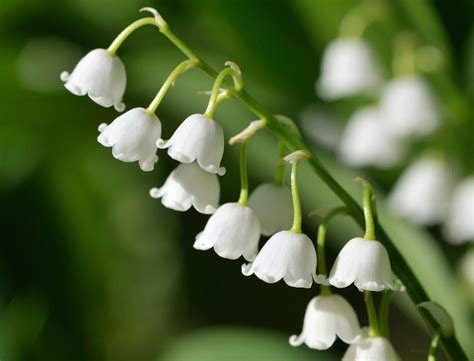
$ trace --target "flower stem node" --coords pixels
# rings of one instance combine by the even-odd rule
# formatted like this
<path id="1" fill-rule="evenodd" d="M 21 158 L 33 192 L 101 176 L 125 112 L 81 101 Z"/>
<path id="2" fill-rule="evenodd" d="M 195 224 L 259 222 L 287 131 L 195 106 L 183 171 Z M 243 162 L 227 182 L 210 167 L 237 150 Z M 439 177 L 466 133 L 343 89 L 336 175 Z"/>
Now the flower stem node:
<path id="1" fill-rule="evenodd" d="M 234 136 L 229 140 L 229 144 L 233 145 L 234 144 L 241 143 L 248 140 L 256 134 L 258 130 L 263 129 L 266 125 L 266 121 L 264 120 L 255 120 L 257 121 L 252 121 L 243 131 Z"/>
<path id="2" fill-rule="evenodd" d="M 362 331 L 355 311 L 346 299 L 339 295 L 333 294 L 329 295 L 321 295 L 313 298 L 308 305 L 305 314 L 302 333 L 299 335 L 294 335 L 290 337 L 289 342 L 291 346 L 299 346 L 304 343 L 310 348 L 318 350 L 325 350 L 331 347 L 338 337 L 347 344 L 351 344 L 358 341 L 362 336 Z"/>
<path id="3" fill-rule="evenodd" d="M 144 108 L 133 108 L 115 119 L 112 123 L 108 125 L 104 123 L 99 126 L 100 133 L 97 139 L 99 143 L 107 147 L 112 147 L 112 153 L 115 158 L 125 162 L 131 162 L 138 161 L 140 168 L 144 171 L 152 171 L 154 168 L 154 164 L 158 161 L 156 142 L 161 136 L 161 123 L 157 116 L 153 114 L 149 114 Z"/>
<path id="4" fill-rule="evenodd" d="M 329 283 L 335 287 L 340 288 L 344 288 L 353 283 L 361 291 L 382 291 L 387 289 L 396 290 L 404 290 L 403 286 L 393 279 L 388 253 L 383 245 L 379 242 L 375 240 L 368 240 L 358 237 L 350 240 L 342 249 L 336 259 L 329 276 Z"/>
<path id="5" fill-rule="evenodd" d="M 149 7 L 144 7 L 139 10 L 141 12 L 148 12 L 152 14 L 155 20 L 157 26 L 161 29 L 166 26 L 168 25 L 160 14 L 155 8 Z"/>
<path id="6" fill-rule="evenodd" d="M 288 163 L 293 163 L 302 160 L 308 160 L 310 157 L 309 153 L 307 151 L 303 150 L 299 150 L 289 154 L 283 158 L 284 161 Z"/>
<path id="7" fill-rule="evenodd" d="M 220 191 L 219 181 L 216 174 L 210 173 L 202 170 L 196 162 L 186 164 L 181 164 L 171 172 L 164 184 L 161 188 L 152 188 L 149 195 L 153 198 L 160 198 L 163 205 L 168 208 L 178 211 L 188 211 L 192 206 L 199 212 L 205 214 L 211 214 L 215 212 L 218 206 Z"/>
<path id="8" fill-rule="evenodd" d="M 369 360 L 390 361 L 400 361 L 400 360 L 389 340 L 383 337 L 367 337 L 353 344 L 348 348 L 343 357 L 341 361 L 365 361 Z"/>
<path id="9" fill-rule="evenodd" d="M 248 261 L 254 260 L 258 251 L 258 244 L 260 236 L 260 223 L 253 209 L 249 207 L 240 205 L 239 203 L 226 203 L 218 208 L 216 212 L 210 217 L 203 231 L 198 234 L 193 247 L 199 250 L 208 250 L 212 248 L 221 257 L 234 260 L 242 256 Z"/>
<path id="10" fill-rule="evenodd" d="M 122 111 L 126 108 L 122 100 L 126 85 L 126 71 L 124 65 L 118 56 L 111 55 L 104 49 L 96 49 L 91 51 L 82 58 L 70 74 L 66 71 L 62 72 L 60 76 L 61 80 L 65 82 L 64 86 L 74 95 L 83 96 L 87 94 L 94 102 L 104 107 L 109 107 L 113 106 L 118 111 Z"/>
<path id="11" fill-rule="evenodd" d="M 262 235 L 269 236 L 277 232 L 291 228 L 293 216 L 292 201 L 291 191 L 285 186 L 281 186 L 271 183 L 263 183 L 258 186 L 251 194 L 248 201 L 249 206 L 254 209 L 260 221 L 262 229 Z"/>
<path id="12" fill-rule="evenodd" d="M 316 282 L 316 269 L 317 261 L 315 248 L 310 238 L 302 233 L 297 233 L 290 231 L 281 231 L 271 237 L 257 255 L 254 262 L 242 265 L 242 272 L 246 277 L 254 274 L 260 279 L 268 283 L 275 283 L 283 279 L 288 286 L 299 288 L 310 288 L 314 279 Z"/>
<path id="13" fill-rule="evenodd" d="M 196 161 L 203 170 L 220 175 L 225 175 L 225 168 L 219 166 L 223 156 L 224 146 L 224 134 L 221 125 L 212 119 L 207 118 L 200 114 L 194 114 L 185 119 L 177 129 L 171 138 L 166 141 L 160 139 L 156 142 L 156 146 L 161 149 L 168 148 L 168 153 L 170 157 L 182 163 L 191 163 Z"/>

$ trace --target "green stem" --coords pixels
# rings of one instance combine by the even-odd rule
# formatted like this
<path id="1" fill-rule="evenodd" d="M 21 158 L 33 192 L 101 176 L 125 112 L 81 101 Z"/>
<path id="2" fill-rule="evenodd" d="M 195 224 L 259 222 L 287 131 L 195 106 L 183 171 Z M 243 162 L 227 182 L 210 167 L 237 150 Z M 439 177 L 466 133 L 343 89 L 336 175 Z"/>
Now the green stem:
<path id="1" fill-rule="evenodd" d="M 204 114 L 205 117 L 212 118 L 218 103 L 217 100 L 220 88 L 223 81 L 226 76 L 231 75 L 234 73 L 233 69 L 229 68 L 224 68 L 218 75 L 214 83 L 211 94 L 209 100 L 207 108 Z"/>
<path id="2" fill-rule="evenodd" d="M 365 227 L 363 211 L 353 197 L 337 182 L 320 161 L 308 148 L 294 132 L 289 132 L 286 127 L 273 116 L 272 112 L 268 111 L 259 103 L 244 89 L 237 91 L 230 82 L 224 80 L 223 84 L 234 97 L 239 100 L 255 115 L 266 122 L 266 127 L 276 135 L 287 147 L 289 151 L 304 150 L 310 155 L 309 162 L 314 171 L 321 179 L 340 199 L 350 209 L 354 219 L 361 228 Z M 405 286 L 408 294 L 414 304 L 431 301 L 427 293 L 410 267 L 376 218 L 375 223 L 377 227 L 378 240 L 383 243 L 389 253 L 393 270 Z M 166 25 L 159 29 L 169 40 L 189 58 L 200 62 L 196 65 L 215 80 L 219 73 L 199 57 L 185 44 L 171 32 Z M 452 336 L 441 336 L 441 343 L 451 361 L 469 361 L 456 337 Z M 429 327 L 433 330 L 437 330 L 441 326 L 426 308 L 418 308 L 421 315 Z"/>
<path id="3" fill-rule="evenodd" d="M 437 332 L 434 336 L 430 345 L 430 347 L 428 357 L 428 361 L 436 361 L 437 359 L 437 352 L 439 344 L 440 338 L 440 332 Z"/>
<path id="4" fill-rule="evenodd" d="M 247 162 L 247 157 L 246 153 L 247 147 L 247 141 L 245 141 L 240 144 L 240 169 L 241 187 L 240 196 L 238 202 L 241 206 L 247 206 L 248 194 L 248 189 L 249 189 L 248 185 Z"/>
<path id="5" fill-rule="evenodd" d="M 132 23 L 123 30 L 113 41 L 107 49 L 107 52 L 111 55 L 115 55 L 118 49 L 129 35 L 130 35 L 136 30 L 141 27 L 145 25 L 153 25 L 157 26 L 156 20 L 152 17 L 147 17 L 138 20 Z"/>
<path id="6" fill-rule="evenodd" d="M 384 291 L 382 297 L 379 308 L 379 326 L 381 335 L 387 338 L 388 338 L 389 334 L 389 327 L 388 329 L 389 321 L 389 314 L 392 291 L 388 290 L 389 291 Z"/>
<path id="7" fill-rule="evenodd" d="M 279 159 L 276 169 L 274 184 L 278 186 L 283 186 L 284 183 L 285 169 L 286 164 L 285 163 L 281 161 L 285 155 L 286 148 L 283 142 L 279 140 L 278 145 L 278 156 L 279 154 L 278 161 Z"/>
<path id="8" fill-rule="evenodd" d="M 292 232 L 297 233 L 301 233 L 302 215 L 301 205 L 300 200 L 297 181 L 298 165 L 298 161 L 292 161 L 291 178 L 291 189 L 293 202 L 294 214 L 293 224 L 291 230 Z"/>
<path id="9" fill-rule="evenodd" d="M 157 108 L 163 99 L 170 87 L 173 85 L 180 75 L 196 66 L 196 61 L 188 59 L 180 63 L 170 74 L 146 110 L 149 114 L 154 114 Z"/>
<path id="10" fill-rule="evenodd" d="M 376 337 L 381 335 L 378 322 L 377 315 L 374 304 L 371 292 L 369 291 L 365 291 L 364 298 L 366 305 L 368 315 L 369 325 L 369 335 L 373 337 Z"/>
<path id="11" fill-rule="evenodd" d="M 369 240 L 375 240 L 375 229 L 373 213 L 373 189 L 371 185 L 367 183 L 364 184 L 363 199 L 363 208 L 365 223 L 365 232 L 364 239 Z"/>
<path id="12" fill-rule="evenodd" d="M 319 274 L 324 276 L 328 276 L 326 264 L 325 249 L 325 245 L 327 229 L 329 222 L 336 216 L 342 214 L 347 214 L 350 210 L 346 207 L 338 207 L 329 212 L 322 220 L 318 228 L 317 237 L 317 253 Z M 321 294 L 326 295 L 331 294 L 330 285 L 321 285 Z"/>

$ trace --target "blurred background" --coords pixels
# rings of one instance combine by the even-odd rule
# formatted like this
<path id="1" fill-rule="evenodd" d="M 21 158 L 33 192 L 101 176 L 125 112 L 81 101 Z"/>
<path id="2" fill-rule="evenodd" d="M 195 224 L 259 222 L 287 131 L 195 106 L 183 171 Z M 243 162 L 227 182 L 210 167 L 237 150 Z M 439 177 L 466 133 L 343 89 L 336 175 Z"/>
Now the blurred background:
<path id="1" fill-rule="evenodd" d="M 151 174 L 140 171 L 137 165 L 119 162 L 96 141 L 98 124 L 111 122 L 118 114 L 112 109 L 103 109 L 85 97 L 76 97 L 65 90 L 58 76 L 62 70 L 71 71 L 79 59 L 91 49 L 108 46 L 121 29 L 141 16 L 137 10 L 143 6 L 156 6 L 176 33 L 216 69 L 231 59 L 241 66 L 248 91 L 275 113 L 286 114 L 300 124 L 303 135 L 332 173 L 357 198 L 361 189 L 350 180 L 358 174 L 371 180 L 377 187 L 380 219 L 432 298 L 444 306 L 454 318 L 457 336 L 472 358 L 473 354 L 474 259 L 472 246 L 473 191 L 462 197 L 465 206 L 453 205 L 457 186 L 473 174 L 474 27 L 472 22 L 473 6 L 471 0 L 394 1 L 318 0 L 3 0 L 0 9 L 0 180 L 1 228 L 0 259 L 0 360 L 45 361 L 113 361 L 340 360 L 346 346 L 338 341 L 331 350 L 321 353 L 302 347 L 293 350 L 287 343 L 289 335 L 300 333 L 306 305 L 318 290 L 293 289 L 281 283 L 271 285 L 240 275 L 241 262 L 221 259 L 213 253 L 193 250 L 194 236 L 203 228 L 207 218 L 194 211 L 179 213 L 167 209 L 148 195 L 149 188 L 161 185 L 176 164 L 161 151 L 159 164 Z M 127 69 L 128 82 L 124 100 L 128 108 L 147 106 L 166 77 L 183 56 L 153 27 L 136 31 L 118 51 Z M 187 115 L 204 111 L 208 99 L 195 93 L 212 88 L 212 81 L 197 70 L 182 76 L 157 110 L 166 140 Z M 425 360 L 431 338 L 406 294 L 396 294 L 390 316 L 391 341 L 404 360 Z M 249 146 L 250 187 L 272 180 L 278 157 L 275 138 L 262 132 Z M 341 205 L 338 200 L 305 165 L 301 167 L 301 191 L 305 213 Z M 244 128 L 254 117 L 236 101 L 227 101 L 218 108 L 215 118 L 224 126 L 227 138 Z M 223 162 L 228 174 L 221 178 L 221 202 L 235 201 L 239 195 L 238 148 L 227 146 Z M 362 232 L 348 219 L 339 219 L 329 231 L 328 256 L 330 265 L 343 243 Z M 377 75 L 370 86 L 357 90 L 345 89 L 346 81 L 330 78 L 346 67 L 356 66 L 359 60 L 368 70 L 366 77 Z M 407 202 L 394 194 L 409 169 L 429 159 L 436 164 L 436 171 L 412 171 L 415 184 Z M 344 49 L 333 49 L 341 39 L 355 35 L 366 21 L 358 39 L 363 54 L 353 61 Z M 402 97 L 391 103 L 388 87 L 404 76 L 415 78 L 418 85 L 398 90 Z M 341 291 L 357 309 L 361 323 L 367 323 L 361 293 L 351 288 Z M 385 120 L 407 118 L 408 126 L 417 125 L 403 134 Z M 318 218 L 305 217 L 304 229 L 314 240 Z M 457 223 L 456 210 L 464 214 L 464 224 Z M 359 112 L 370 107 L 372 116 Z M 418 98 L 420 104 L 406 104 Z M 421 113 L 428 119 L 415 119 Z"/>

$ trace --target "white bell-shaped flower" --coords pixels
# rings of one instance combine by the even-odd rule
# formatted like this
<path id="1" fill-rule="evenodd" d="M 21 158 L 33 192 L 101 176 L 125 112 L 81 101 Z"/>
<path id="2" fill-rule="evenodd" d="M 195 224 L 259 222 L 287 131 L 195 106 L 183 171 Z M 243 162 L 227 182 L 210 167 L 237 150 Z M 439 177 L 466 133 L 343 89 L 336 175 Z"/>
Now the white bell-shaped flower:
<path id="1" fill-rule="evenodd" d="M 471 176 L 458 184 L 455 189 L 450 203 L 448 215 L 445 224 L 445 233 L 449 241 L 454 244 L 459 244 L 467 242 L 474 242 L 474 176 Z"/>
<path id="2" fill-rule="evenodd" d="M 62 72 L 60 76 L 61 80 L 65 82 L 65 86 L 73 95 L 83 96 L 87 94 L 94 102 L 104 107 L 109 107 L 114 106 L 117 111 L 123 111 L 125 106 L 122 100 L 126 85 L 126 73 L 124 65 L 118 56 L 109 54 L 105 49 L 95 49 L 86 54 L 78 63 L 71 74 L 67 72 Z"/>
<path id="3" fill-rule="evenodd" d="M 400 360 L 389 340 L 383 337 L 367 337 L 349 346 L 342 359 L 342 361 L 398 361 Z"/>
<path id="4" fill-rule="evenodd" d="M 344 245 L 337 257 L 329 275 L 329 283 L 334 286 L 340 288 L 344 288 L 353 283 L 361 291 L 381 291 L 386 289 L 399 290 L 403 288 L 400 283 L 394 281 L 388 254 L 384 246 L 379 242 L 375 240 L 367 240 L 360 237 L 352 239 Z"/>
<path id="5" fill-rule="evenodd" d="M 302 233 L 297 233 L 290 231 L 282 231 L 273 235 L 259 252 L 254 262 L 242 265 L 242 272 L 246 277 L 254 274 L 260 279 L 268 283 L 276 283 L 283 278 L 287 285 L 300 288 L 310 288 L 313 282 L 317 278 L 315 272 L 317 263 L 316 252 L 314 245 L 310 238 Z"/>
<path id="6" fill-rule="evenodd" d="M 112 153 L 115 158 L 125 162 L 131 162 L 138 161 L 140 168 L 144 171 L 151 171 L 158 160 L 156 153 L 157 149 L 156 142 L 161 136 L 161 123 L 157 116 L 149 113 L 144 108 L 133 108 L 115 119 L 112 123 L 108 125 L 104 123 L 99 126 L 100 135 L 97 137 L 98 142 L 107 147 L 112 147 Z"/>
<path id="7" fill-rule="evenodd" d="M 308 305 L 305 314 L 302 333 L 298 335 L 291 336 L 289 341 L 292 346 L 299 346 L 305 344 L 312 349 L 323 350 L 330 348 L 338 337 L 346 343 L 350 344 L 358 341 L 362 334 L 361 328 L 355 312 L 351 305 L 340 295 L 333 294 L 329 295 L 320 295 L 312 299 Z"/>
<path id="8" fill-rule="evenodd" d="M 424 79 L 416 76 L 411 77 L 397 78 L 391 81 L 384 87 L 380 101 L 380 108 L 387 128 L 396 135 L 405 137 L 410 136 L 422 136 L 427 135 L 436 129 L 440 122 L 440 110 L 430 88 Z"/>
<path id="9" fill-rule="evenodd" d="M 401 176 L 395 185 L 389 197 L 389 203 L 392 209 L 410 221 L 419 225 L 433 225 L 445 219 L 447 215 L 449 202 L 453 188 L 453 177 L 449 169 L 443 161 L 433 158 L 421 158 L 409 167 Z"/>
<path id="10" fill-rule="evenodd" d="M 375 60 L 369 44 L 363 40 L 358 38 L 340 38 L 331 42 L 326 49 L 323 55 L 321 69 L 321 74 L 316 86 L 317 93 L 323 98 L 329 100 L 355 95 L 361 93 L 371 93 L 377 89 L 381 84 L 383 79 L 380 68 Z"/>
<path id="11" fill-rule="evenodd" d="M 344 131 L 339 144 L 339 153 L 342 160 L 353 167 L 372 166 L 387 168 L 393 166 L 402 158 L 404 150 L 402 144 L 398 138 L 394 137 L 392 133 L 388 132 L 380 115 L 379 110 L 375 107 L 365 107 L 353 113 Z"/>
<path id="12" fill-rule="evenodd" d="M 196 161 L 205 171 L 222 175 L 225 173 L 225 168 L 220 167 L 224 149 L 224 134 L 221 125 L 212 119 L 207 118 L 200 114 L 195 114 L 190 116 L 182 122 L 170 139 L 166 141 L 160 139 L 157 143 L 158 148 L 163 149 L 168 148 L 168 153 L 170 157 L 182 163 L 190 163 Z"/>
<path id="13" fill-rule="evenodd" d="M 277 232 L 291 227 L 293 215 L 292 200 L 291 192 L 286 186 L 279 186 L 272 183 L 263 183 L 256 188 L 251 194 L 248 201 L 248 205 L 254 209 L 260 221 L 263 235 L 269 236 Z"/>
<path id="14" fill-rule="evenodd" d="M 193 247 L 199 250 L 207 250 L 213 248 L 216 253 L 221 257 L 233 260 L 243 256 L 246 260 L 251 261 L 256 257 L 258 250 L 258 244 L 260 236 L 260 224 L 256 214 L 252 208 L 235 203 L 226 203 L 218 208 L 216 212 L 210 217 L 203 231 L 198 234 Z"/>
<path id="15" fill-rule="evenodd" d="M 161 188 L 153 188 L 149 191 L 152 198 L 160 198 L 163 205 L 168 208 L 178 211 L 188 211 L 192 206 L 199 212 L 205 214 L 211 214 L 215 212 L 218 206 L 220 191 L 219 181 L 216 174 L 209 173 L 201 169 L 197 163 L 193 162 L 188 164 L 181 164 L 171 172 L 164 184 Z"/>

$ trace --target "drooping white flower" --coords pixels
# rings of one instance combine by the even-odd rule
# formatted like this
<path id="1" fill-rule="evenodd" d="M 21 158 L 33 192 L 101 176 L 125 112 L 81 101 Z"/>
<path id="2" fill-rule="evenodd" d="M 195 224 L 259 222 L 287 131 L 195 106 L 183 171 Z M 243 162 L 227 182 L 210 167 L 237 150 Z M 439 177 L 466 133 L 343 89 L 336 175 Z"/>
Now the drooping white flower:
<path id="1" fill-rule="evenodd" d="M 125 107 L 122 100 L 126 85 L 126 73 L 124 65 L 118 56 L 109 54 L 105 49 L 95 49 L 86 54 L 78 63 L 71 74 L 67 72 L 62 72 L 60 76 L 61 80 L 65 82 L 65 86 L 69 91 L 75 95 L 82 96 L 87 94 L 93 101 L 102 106 L 107 107 L 114 106 L 117 111 L 123 111 Z"/>
<path id="2" fill-rule="evenodd" d="M 422 136 L 427 135 L 436 129 L 440 122 L 440 110 L 430 88 L 424 79 L 416 76 L 393 79 L 384 87 L 380 101 L 380 109 L 387 128 L 396 135 L 405 137 L 410 136 Z"/>
<path id="3" fill-rule="evenodd" d="M 317 278 L 315 272 L 317 263 L 316 252 L 315 248 L 311 240 L 304 233 L 297 233 L 290 231 L 281 231 L 272 236 L 266 243 L 252 263 L 242 265 L 242 272 L 246 277 L 254 274 L 260 279 L 268 283 L 276 283 L 283 278 L 287 285 L 300 288 L 310 288 L 313 282 Z"/>
<path id="4" fill-rule="evenodd" d="M 407 169 L 401 176 L 394 187 L 389 197 L 389 203 L 391 207 L 395 211 L 413 223 L 420 225 L 433 225 L 443 220 L 447 216 L 448 206 L 453 187 L 453 177 L 447 165 L 441 160 L 426 157 L 418 160 Z"/>
<path id="5" fill-rule="evenodd" d="M 389 340 L 383 337 L 367 337 L 358 342 L 351 345 L 344 354 L 342 361 L 398 361 L 400 360 Z"/>
<path id="6" fill-rule="evenodd" d="M 338 336 L 345 343 L 350 344 L 356 342 L 361 337 L 362 331 L 356 313 L 350 304 L 340 295 L 333 294 L 329 295 L 320 295 L 312 299 L 308 305 L 305 314 L 302 334 L 291 336 L 289 341 L 292 346 L 299 346 L 305 343 L 309 348 L 320 350 L 325 350 L 332 346 Z"/>
<path id="7" fill-rule="evenodd" d="M 125 162 L 131 162 L 138 161 L 140 168 L 144 171 L 151 171 L 158 160 L 156 153 L 157 149 L 156 142 L 161 136 L 161 123 L 157 116 L 149 113 L 144 108 L 133 108 L 115 119 L 112 123 L 108 125 L 104 123 L 100 125 L 98 129 L 100 133 L 98 137 L 98 142 L 107 147 L 112 147 L 112 153 L 115 158 Z"/>
<path id="8" fill-rule="evenodd" d="M 458 184 L 455 189 L 449 207 L 449 212 L 445 224 L 445 233 L 449 241 L 454 244 L 459 244 L 467 242 L 474 242 L 474 176 L 471 176 Z"/>
<path id="9" fill-rule="evenodd" d="M 331 42 L 326 49 L 323 55 L 321 69 L 321 74 L 316 86 L 317 93 L 323 98 L 329 100 L 355 95 L 359 93 L 370 93 L 377 89 L 381 84 L 383 79 L 380 68 L 375 59 L 368 43 L 361 39 L 355 38 L 341 38 Z"/>
<path id="10" fill-rule="evenodd" d="M 234 260 L 242 256 L 249 261 L 253 260 L 257 254 L 260 235 L 260 224 L 256 214 L 252 208 L 235 203 L 226 203 L 218 208 L 216 212 L 210 217 L 203 231 L 198 234 L 193 247 L 199 250 L 207 250 L 211 248 L 221 257 Z"/>
<path id="11" fill-rule="evenodd" d="M 256 188 L 251 194 L 248 201 L 248 205 L 254 209 L 260 221 L 263 236 L 269 236 L 277 232 L 291 227 L 293 215 L 292 198 L 290 190 L 284 186 L 279 186 L 272 183 L 263 183 Z"/>
<path id="12" fill-rule="evenodd" d="M 376 107 L 364 107 L 353 114 L 350 119 L 341 139 L 339 147 L 339 152 L 340 156 L 344 162 L 352 166 L 358 167 L 365 166 L 374 166 L 382 168 L 387 168 L 395 165 L 402 158 L 404 150 L 403 145 L 400 140 L 387 131 L 379 111 Z"/>
<path id="13" fill-rule="evenodd" d="M 171 172 L 164 184 L 161 188 L 153 188 L 149 191 L 152 198 L 162 198 L 161 202 L 166 207 L 178 211 L 188 211 L 192 205 L 198 212 L 205 214 L 211 214 L 215 212 L 218 206 L 220 191 L 219 182 L 216 175 L 202 170 L 196 162 L 186 164 L 181 164 Z"/>
<path id="14" fill-rule="evenodd" d="M 367 240 L 360 237 L 352 239 L 344 245 L 337 257 L 331 270 L 329 277 L 329 283 L 334 286 L 340 288 L 346 287 L 353 283 L 361 291 L 381 291 L 387 289 L 398 290 L 403 289 L 401 285 L 393 280 L 390 262 L 388 254 L 384 246 L 379 242 L 375 240 Z"/>
<path id="15" fill-rule="evenodd" d="M 225 172 L 225 168 L 220 167 L 224 149 L 224 135 L 221 125 L 212 119 L 207 118 L 200 114 L 195 114 L 190 116 L 182 122 L 170 139 L 166 141 L 160 139 L 157 143 L 158 148 L 163 149 L 168 148 L 168 153 L 170 157 L 182 163 L 189 163 L 196 161 L 206 172 L 217 173 L 222 176 Z"/>

